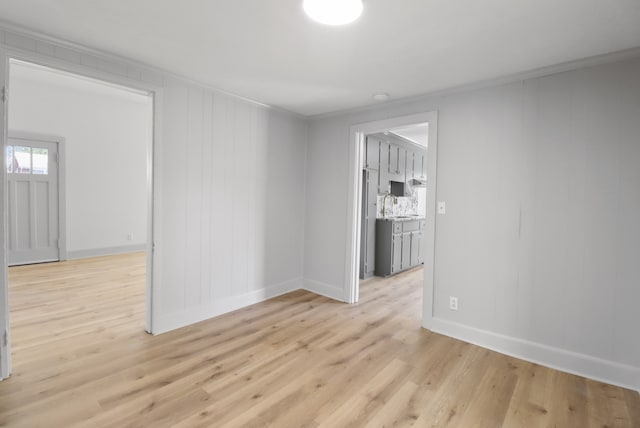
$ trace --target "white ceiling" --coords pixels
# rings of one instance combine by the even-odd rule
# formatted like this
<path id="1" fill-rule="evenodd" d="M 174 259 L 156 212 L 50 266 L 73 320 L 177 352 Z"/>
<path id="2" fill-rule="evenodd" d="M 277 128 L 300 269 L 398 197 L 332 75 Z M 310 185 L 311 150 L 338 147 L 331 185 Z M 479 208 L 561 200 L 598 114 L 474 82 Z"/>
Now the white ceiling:
<path id="1" fill-rule="evenodd" d="M 388 132 L 398 135 L 424 147 L 428 147 L 428 123 L 423 124 L 415 125 L 412 126 L 392 129 Z"/>
<path id="2" fill-rule="evenodd" d="M 311 115 L 372 104 L 371 94 L 382 90 L 397 99 L 582 58 L 640 46 L 640 0 L 364 0 L 364 13 L 358 21 L 345 27 L 328 27 L 310 21 L 302 11 L 302 0 L 76 0 L 0 0 L 0 17 L 5 20 L 50 35 L 138 60 L 240 95 L 306 115 Z"/>

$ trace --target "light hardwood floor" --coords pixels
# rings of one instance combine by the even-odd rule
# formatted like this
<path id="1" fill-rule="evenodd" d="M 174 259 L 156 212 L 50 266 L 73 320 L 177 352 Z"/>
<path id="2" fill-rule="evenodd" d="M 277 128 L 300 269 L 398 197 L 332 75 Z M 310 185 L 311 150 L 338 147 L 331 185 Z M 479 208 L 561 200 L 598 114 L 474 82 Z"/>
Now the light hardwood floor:
<path id="1" fill-rule="evenodd" d="M 413 270 L 388 280 L 375 279 L 362 283 L 360 304 L 345 305 L 300 290 L 187 328 L 155 337 L 144 334 L 144 254 L 134 254 L 9 269 L 14 375 L 0 384 L 0 425 L 32 427 L 165 427 L 252 427 L 262 426 L 285 427 L 402 426 L 439 427 L 640 427 L 640 398 L 639 393 L 584 379 L 512 358 L 420 329 L 421 269 Z"/>

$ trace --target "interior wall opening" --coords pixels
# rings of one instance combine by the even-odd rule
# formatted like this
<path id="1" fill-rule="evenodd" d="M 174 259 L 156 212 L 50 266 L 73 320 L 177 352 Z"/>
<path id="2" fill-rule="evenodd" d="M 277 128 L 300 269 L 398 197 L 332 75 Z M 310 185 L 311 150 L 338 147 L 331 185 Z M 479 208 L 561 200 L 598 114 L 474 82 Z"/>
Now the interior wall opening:
<path id="1" fill-rule="evenodd" d="M 422 278 L 426 248 L 427 160 L 429 123 L 414 124 L 370 133 L 363 133 L 360 143 L 362 184 L 361 184 L 359 273 L 358 278 L 359 282 L 358 291 L 369 284 L 390 284 L 394 281 L 402 281 L 411 278 Z"/>
<path id="2" fill-rule="evenodd" d="M 393 287 L 403 281 L 402 276 L 417 275 L 410 281 L 422 291 L 422 327 L 429 329 L 433 324 L 433 304 L 435 251 L 438 125 L 438 111 L 425 112 L 362 123 L 352 126 L 350 132 L 349 184 L 346 244 L 345 301 L 355 303 L 359 302 L 361 273 L 363 277 L 363 286 L 367 286 L 364 278 L 367 272 L 376 276 L 376 247 L 384 247 L 384 259 L 389 272 L 382 273 L 378 265 L 378 275 L 371 287 L 383 286 L 390 283 Z M 376 234 L 379 223 L 387 226 L 387 237 L 378 240 Z M 365 259 L 374 261 L 373 269 L 360 258 L 363 252 Z M 405 249 L 404 265 L 401 252 Z M 372 241 L 366 242 L 367 233 Z M 407 152 L 411 161 L 407 165 Z M 391 280 L 380 279 L 391 276 Z M 402 221 L 408 221 L 406 228 Z"/>
<path id="3" fill-rule="evenodd" d="M 7 243 L 9 319 L 13 373 L 25 373 L 38 367 L 37 362 L 63 353 L 78 345 L 78 356 L 83 356 L 82 343 L 105 343 L 101 340 L 124 334 L 143 334 L 149 330 L 150 295 L 147 278 L 150 242 L 151 158 L 153 142 L 153 94 L 147 92 L 11 58 L 9 66 L 8 136 L 5 147 L 7 183 Z"/>

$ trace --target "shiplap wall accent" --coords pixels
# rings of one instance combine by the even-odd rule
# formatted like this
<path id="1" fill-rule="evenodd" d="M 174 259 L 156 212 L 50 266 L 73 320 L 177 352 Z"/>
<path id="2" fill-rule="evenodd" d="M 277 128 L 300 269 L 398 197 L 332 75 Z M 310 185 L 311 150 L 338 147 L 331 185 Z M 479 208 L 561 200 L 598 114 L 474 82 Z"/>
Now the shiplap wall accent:
<path id="1" fill-rule="evenodd" d="M 153 327 L 162 331 L 191 323 L 283 293 L 300 288 L 302 283 L 302 266 L 304 202 L 304 160 L 306 153 L 306 124 L 302 120 L 260 107 L 171 78 L 166 78 L 164 91 L 165 117 L 173 118 L 165 127 L 165 142 L 163 152 L 163 214 L 162 229 L 165 242 L 159 262 L 171 264 L 173 268 L 164 271 L 163 282 L 185 286 L 163 286 L 161 317 Z"/>
<path id="2" fill-rule="evenodd" d="M 160 122 L 161 135 L 156 135 L 154 154 L 154 232 L 156 249 L 154 255 L 153 331 L 157 334 L 229 311 L 302 287 L 306 145 L 308 125 L 302 118 L 206 87 L 180 77 L 129 60 L 4 25 L 0 30 L 0 50 L 21 58 L 59 67 L 122 84 L 140 82 L 157 88 L 162 97 L 162 109 L 155 112 L 155 120 Z M 2 265 L 2 278 L 6 278 L 6 268 Z"/>
<path id="3" fill-rule="evenodd" d="M 344 274 L 347 261 L 344 236 L 346 228 L 349 131 L 351 125 L 430 111 L 438 111 L 437 199 L 447 203 L 447 214 L 436 216 L 433 308 L 424 308 L 434 330 L 515 356 L 571 372 L 640 390 L 640 312 L 637 308 L 640 294 L 640 57 L 633 58 L 479 88 L 460 90 L 346 113 L 314 118 L 310 124 L 307 175 L 307 200 L 305 231 L 305 284 L 313 291 L 331 290 L 337 295 L 348 292 Z M 456 313 L 448 309 L 449 295 L 459 298 L 459 309 Z"/>

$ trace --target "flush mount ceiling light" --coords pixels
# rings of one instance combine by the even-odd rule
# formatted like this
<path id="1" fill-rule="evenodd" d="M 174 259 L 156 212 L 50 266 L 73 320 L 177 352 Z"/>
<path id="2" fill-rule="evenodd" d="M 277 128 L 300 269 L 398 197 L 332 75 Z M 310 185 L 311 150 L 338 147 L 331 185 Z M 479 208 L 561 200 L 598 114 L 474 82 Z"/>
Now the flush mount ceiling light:
<path id="1" fill-rule="evenodd" d="M 347 24 L 355 20 L 361 15 L 363 8 L 362 0 L 303 0 L 303 7 L 307 15 L 314 20 L 326 25 L 342 25 Z"/>

